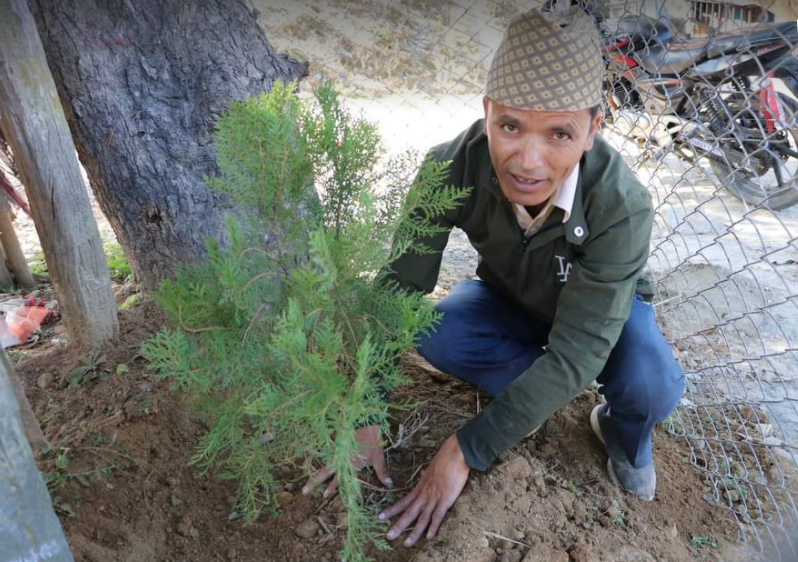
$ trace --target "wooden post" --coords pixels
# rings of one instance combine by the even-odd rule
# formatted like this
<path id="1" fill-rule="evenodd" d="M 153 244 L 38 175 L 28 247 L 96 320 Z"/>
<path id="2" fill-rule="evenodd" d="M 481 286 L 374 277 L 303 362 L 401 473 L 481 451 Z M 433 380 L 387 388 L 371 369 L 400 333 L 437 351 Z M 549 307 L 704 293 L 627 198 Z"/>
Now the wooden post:
<path id="1" fill-rule="evenodd" d="M 20 420 L 20 413 L 12 383 L 13 371 L 4 351 L 0 350 L 0 446 L 0 562 L 34 561 L 39 562 L 74 562 L 59 522 L 53 510 L 48 491 L 34 460 Z"/>
<path id="2" fill-rule="evenodd" d="M 0 0 L 0 78 L 0 126 L 13 153 L 26 189 L 33 216 L 66 327 L 74 342 L 84 348 L 96 348 L 115 335 L 118 329 L 117 309 L 111 290 L 111 283 L 99 233 L 75 154 L 75 148 L 34 21 L 25 0 Z"/>
<path id="3" fill-rule="evenodd" d="M 8 267 L 13 273 L 17 286 L 28 289 L 35 287 L 35 282 L 24 256 L 17 236 L 14 230 L 11 219 L 4 205 L 0 204 L 0 242 L 3 248 Z"/>

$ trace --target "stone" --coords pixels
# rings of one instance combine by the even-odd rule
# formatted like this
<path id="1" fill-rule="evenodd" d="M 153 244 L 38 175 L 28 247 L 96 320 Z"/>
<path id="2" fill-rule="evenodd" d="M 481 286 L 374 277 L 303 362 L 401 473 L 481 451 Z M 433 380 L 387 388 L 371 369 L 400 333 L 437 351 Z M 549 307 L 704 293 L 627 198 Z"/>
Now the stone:
<path id="1" fill-rule="evenodd" d="M 614 562 L 656 562 L 655 558 L 646 552 L 629 547 L 627 547 L 620 550 L 616 555 Z"/>
<path id="2" fill-rule="evenodd" d="M 540 546 L 542 547 L 531 549 L 523 559 L 522 562 L 569 562 L 569 556 L 567 552 L 557 550 L 545 545 Z"/>
<path id="3" fill-rule="evenodd" d="M 493 562 L 496 556 L 494 551 L 488 547 L 479 547 L 474 550 L 469 552 L 468 559 L 469 562 Z"/>
<path id="4" fill-rule="evenodd" d="M 545 479 L 543 475 L 536 475 L 532 481 L 532 485 L 539 496 L 546 497 L 548 493 L 548 490 L 546 484 Z"/>
<path id="5" fill-rule="evenodd" d="M 575 510 L 574 509 L 574 505 L 576 498 L 573 494 L 567 491 L 562 490 L 559 495 L 559 499 L 562 505 L 562 508 L 565 514 L 569 519 L 573 519 Z"/>
<path id="6" fill-rule="evenodd" d="M 569 548 L 567 552 L 570 558 L 570 562 L 597 562 L 597 558 L 595 558 L 590 547 L 583 544 L 575 544 Z"/>
<path id="7" fill-rule="evenodd" d="M 477 546 L 481 548 L 488 548 L 489 546 L 489 541 L 487 537 L 483 535 L 483 536 L 480 537 L 475 541 Z"/>
<path id="8" fill-rule="evenodd" d="M 179 521 L 176 529 L 178 534 L 185 537 L 189 537 L 191 530 L 193 527 L 192 521 L 187 512 L 181 517 Z"/>
<path id="9" fill-rule="evenodd" d="M 291 548 L 291 552 L 292 558 L 297 559 L 302 559 L 305 555 L 307 550 L 304 544 L 300 542 L 295 542 Z"/>
<path id="10" fill-rule="evenodd" d="M 308 519 L 296 527 L 295 532 L 300 538 L 309 539 L 315 536 L 320 528 L 320 524 L 316 520 L 312 519 Z"/>
<path id="11" fill-rule="evenodd" d="M 725 490 L 724 493 L 725 498 L 732 504 L 739 503 L 741 502 L 741 498 L 739 492 L 736 490 Z"/>
<path id="12" fill-rule="evenodd" d="M 510 550 L 506 551 L 499 557 L 498 562 L 520 562 L 522 557 L 522 553 L 517 550 Z"/>
<path id="13" fill-rule="evenodd" d="M 293 498 L 293 494 L 287 491 L 283 491 L 276 494 L 276 498 L 278 505 L 283 507 L 287 505 L 291 502 Z"/>
<path id="14" fill-rule="evenodd" d="M 545 459 L 549 459 L 555 457 L 558 453 L 558 449 L 553 444 L 549 443 L 545 443 L 542 447 L 538 453 L 538 456 Z"/>
<path id="15" fill-rule="evenodd" d="M 238 557 L 238 551 L 234 548 L 230 548 L 227 553 L 227 558 L 229 561 L 233 561 L 237 559 Z"/>
<path id="16" fill-rule="evenodd" d="M 667 530 L 667 535 L 670 539 L 675 541 L 678 540 L 679 534 L 677 526 L 675 524 L 670 526 Z"/>
<path id="17" fill-rule="evenodd" d="M 511 480 L 524 480 L 532 474 L 532 468 L 528 460 L 524 457 L 519 455 L 513 458 L 501 466 L 500 469 L 506 477 Z"/>
<path id="18" fill-rule="evenodd" d="M 170 502 L 173 507 L 179 507 L 183 505 L 185 503 L 179 498 L 173 494 L 170 499 Z"/>
<path id="19" fill-rule="evenodd" d="M 584 521 L 588 519 L 588 513 L 587 509 L 583 501 L 576 499 L 573 504 L 573 518 L 578 521 Z"/>
<path id="20" fill-rule="evenodd" d="M 470 516 L 471 504 L 471 496 L 463 494 L 456 501 L 453 507 L 452 512 L 455 518 L 460 519 L 466 518 Z"/>
<path id="21" fill-rule="evenodd" d="M 49 371 L 44 371 L 37 379 L 37 386 L 43 390 L 48 388 L 52 385 L 54 381 L 54 377 L 53 373 Z"/>

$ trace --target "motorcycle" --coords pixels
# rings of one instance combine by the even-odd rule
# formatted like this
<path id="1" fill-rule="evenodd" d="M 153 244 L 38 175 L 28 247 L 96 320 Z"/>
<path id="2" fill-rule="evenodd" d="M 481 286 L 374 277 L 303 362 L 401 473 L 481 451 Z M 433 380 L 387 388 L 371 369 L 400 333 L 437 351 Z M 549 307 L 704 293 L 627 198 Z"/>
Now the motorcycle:
<path id="1" fill-rule="evenodd" d="M 798 43 L 798 26 L 795 22 L 764 24 L 691 42 L 676 42 L 668 21 L 639 16 L 625 16 L 611 32 L 604 29 L 608 108 L 606 123 L 617 122 L 621 115 L 631 112 L 637 116 L 633 129 L 650 148 L 647 155 L 658 159 L 672 151 L 689 162 L 707 159 L 714 173 L 731 194 L 751 205 L 782 209 L 798 203 L 798 61 L 795 54 Z M 774 78 L 781 80 L 786 88 L 775 88 Z"/>

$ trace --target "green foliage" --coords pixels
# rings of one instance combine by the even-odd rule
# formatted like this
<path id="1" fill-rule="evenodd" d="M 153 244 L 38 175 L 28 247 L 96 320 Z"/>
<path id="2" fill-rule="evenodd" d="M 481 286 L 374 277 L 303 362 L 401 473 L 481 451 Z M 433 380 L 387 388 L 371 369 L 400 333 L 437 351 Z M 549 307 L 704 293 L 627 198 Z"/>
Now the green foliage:
<path id="1" fill-rule="evenodd" d="M 97 352 L 92 352 L 80 358 L 79 365 L 68 372 L 67 377 L 67 381 L 69 385 L 76 388 L 80 388 L 85 384 L 98 378 L 106 380 L 110 370 L 102 366 L 106 361 L 106 355 L 98 350 Z"/>
<path id="2" fill-rule="evenodd" d="M 124 281 L 132 276 L 132 271 L 120 245 L 116 242 L 106 242 L 103 247 L 110 275 L 113 280 L 120 281 Z"/>
<path id="3" fill-rule="evenodd" d="M 314 100 L 300 101 L 289 87 L 277 83 L 269 95 L 231 104 L 230 111 L 219 120 L 215 143 L 221 175 L 207 182 L 253 212 L 227 221 L 229 244 L 222 248 L 209 242 L 209 260 L 201 266 L 181 269 L 173 280 L 163 282 L 156 299 L 179 329 L 157 333 L 142 351 L 159 375 L 194 393 L 211 429 L 200 442 L 191 463 L 238 481 L 237 508 L 249 522 L 272 505 L 276 467 L 317 462 L 335 469 L 348 520 L 342 557 L 349 562 L 365 560 L 363 545 L 380 534 L 379 522 L 361 500 L 360 485 L 352 465 L 358 426 L 376 423 L 388 430 L 385 394 L 404 381 L 396 360 L 437 319 L 430 303 L 420 295 L 403 292 L 389 281 L 390 265 L 400 251 L 426 252 L 427 248 L 413 240 L 441 232 L 431 219 L 456 206 L 468 191 L 441 187 L 448 165 L 426 161 L 404 202 L 411 171 L 406 158 L 381 167 L 379 141 L 375 126 L 348 116 L 331 86 L 319 88 Z"/>
<path id="4" fill-rule="evenodd" d="M 132 276 L 132 271 L 120 245 L 116 242 L 105 242 L 103 248 L 111 278 L 117 281 L 124 281 Z M 27 263 L 32 274 L 37 277 L 46 277 L 48 274 L 48 269 L 43 251 L 37 249 L 32 259 Z"/>
<path id="5" fill-rule="evenodd" d="M 622 528 L 626 527 L 626 510 L 622 509 L 620 505 L 616 499 L 612 499 L 611 504 L 611 509 L 609 513 L 612 518 L 612 521 L 616 528 Z"/>
<path id="6" fill-rule="evenodd" d="M 690 546 L 695 549 L 705 546 L 710 546 L 716 548 L 720 546 L 720 543 L 706 535 L 698 535 L 692 537 L 690 541 Z"/>
<path id="7" fill-rule="evenodd" d="M 127 310 L 131 309 L 137 300 L 137 294 L 132 294 L 127 297 L 119 306 L 119 310 Z"/>
<path id="8" fill-rule="evenodd" d="M 42 250 L 35 251 L 32 259 L 28 263 L 29 268 L 32 275 L 39 277 L 45 277 L 48 273 L 47 265 L 45 259 L 44 254 Z"/>
<path id="9" fill-rule="evenodd" d="M 119 467 L 114 464 L 103 465 L 92 469 L 80 471 L 69 471 L 70 461 L 69 456 L 70 450 L 66 448 L 60 448 L 49 451 L 47 455 L 54 455 L 52 471 L 44 472 L 43 478 L 50 494 L 55 494 L 63 490 L 71 480 L 77 480 L 82 486 L 89 487 L 93 481 L 110 474 Z M 56 510 L 70 516 L 75 516 L 74 511 L 66 504 L 61 508 L 62 502 L 56 498 L 53 503 Z"/>
<path id="10" fill-rule="evenodd" d="M 693 535 L 689 542 L 689 546 L 693 553 L 694 557 L 698 560 L 706 560 L 710 557 L 703 552 L 708 548 L 721 548 L 721 543 L 706 535 Z"/>

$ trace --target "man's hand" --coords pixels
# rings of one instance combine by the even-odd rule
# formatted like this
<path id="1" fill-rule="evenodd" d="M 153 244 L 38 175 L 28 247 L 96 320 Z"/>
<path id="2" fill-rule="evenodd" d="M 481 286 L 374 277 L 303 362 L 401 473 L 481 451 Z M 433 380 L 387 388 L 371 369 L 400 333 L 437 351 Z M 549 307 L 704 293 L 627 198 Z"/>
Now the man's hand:
<path id="1" fill-rule="evenodd" d="M 379 520 L 385 520 L 401 513 L 400 519 L 389 529 L 386 538 L 392 541 L 415 521 L 415 527 L 403 544 L 407 547 L 413 546 L 425 531 L 428 539 L 434 538 L 447 512 L 459 496 L 467 481 L 469 470 L 455 434 L 445 441 L 411 493 L 398 503 L 379 513 Z"/>
<path id="2" fill-rule="evenodd" d="M 391 488 L 393 484 L 386 467 L 383 448 L 380 442 L 380 429 L 378 425 L 359 428 L 356 433 L 359 450 L 353 462 L 356 471 L 369 466 L 374 468 L 377 477 L 387 488 Z M 325 499 L 334 493 L 338 486 L 338 478 L 330 467 L 325 467 L 317 471 L 302 489 L 302 494 L 308 495 L 315 487 L 332 479 L 322 495 Z"/>

